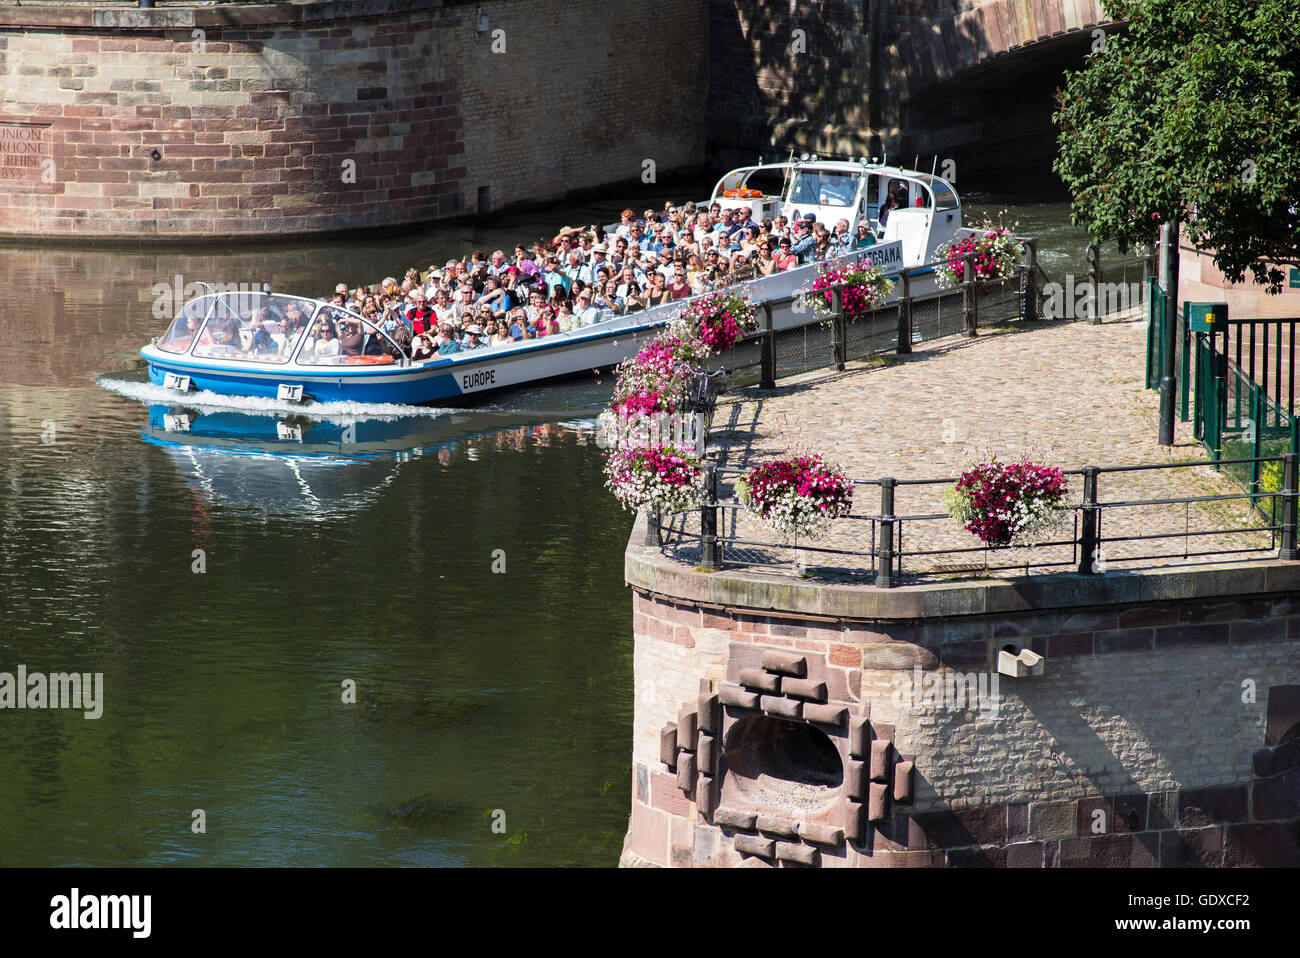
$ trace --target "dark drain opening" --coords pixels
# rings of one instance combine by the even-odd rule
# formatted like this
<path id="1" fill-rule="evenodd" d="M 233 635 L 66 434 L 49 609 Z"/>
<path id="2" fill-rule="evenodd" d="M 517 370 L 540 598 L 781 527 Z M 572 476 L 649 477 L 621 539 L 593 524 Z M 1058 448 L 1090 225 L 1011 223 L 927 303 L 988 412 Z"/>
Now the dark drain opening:
<path id="1" fill-rule="evenodd" d="M 787 805 L 812 806 L 830 800 L 843 781 L 843 765 L 839 751 L 829 737 L 813 725 L 769 716 L 754 716 L 737 725 L 730 734 L 727 752 L 728 774 L 724 787 L 724 795 L 730 785 L 755 801 Z"/>

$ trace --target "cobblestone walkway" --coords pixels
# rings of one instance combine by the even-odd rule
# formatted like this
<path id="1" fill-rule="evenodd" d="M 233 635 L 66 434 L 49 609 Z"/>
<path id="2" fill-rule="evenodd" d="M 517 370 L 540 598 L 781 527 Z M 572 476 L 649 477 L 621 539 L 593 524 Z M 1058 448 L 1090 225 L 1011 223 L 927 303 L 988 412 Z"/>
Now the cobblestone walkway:
<path id="1" fill-rule="evenodd" d="M 1129 315 L 1094 326 L 1066 322 L 984 331 L 976 338 L 955 337 L 920 346 L 912 355 L 852 363 L 842 374 L 827 370 L 779 380 L 776 393 L 741 390 L 720 402 L 710 440 L 724 467 L 746 469 L 769 457 L 791 451 L 817 451 L 841 465 L 853 479 L 939 479 L 953 477 L 990 452 L 1005 460 L 1027 451 L 1035 461 L 1066 468 L 1162 463 L 1205 459 L 1204 449 L 1181 421 L 1173 448 L 1157 445 L 1158 395 L 1142 387 L 1146 319 Z M 1203 562 L 1257 557 L 1275 546 L 1269 533 L 1190 535 L 1186 533 L 1267 525 L 1242 499 L 1212 503 L 1105 508 L 1102 515 L 1103 561 L 1112 568 L 1186 563 L 1185 553 L 1210 552 Z M 1034 571 L 1075 570 L 1073 545 L 990 551 L 948 517 L 903 522 L 903 571 L 963 575 L 1003 566 Z M 1172 470 L 1101 474 L 1098 495 L 1102 503 L 1241 492 L 1229 479 L 1204 466 Z M 871 555 L 798 552 L 786 546 L 731 545 L 726 548 L 727 565 L 771 565 L 793 570 L 801 560 L 818 578 L 857 578 L 871 572 Z M 861 554 L 874 548 L 872 522 L 846 517 L 831 523 L 831 533 L 807 545 Z M 901 516 L 942 513 L 943 484 L 898 487 L 894 511 Z M 776 536 L 741 509 L 724 512 L 725 536 L 776 544 Z M 876 485 L 856 487 L 854 516 L 879 515 L 881 493 Z M 1082 477 L 1070 477 L 1070 503 L 1082 498 Z M 677 551 L 688 562 L 699 546 L 686 540 Z M 1068 522 L 1052 538 L 1069 542 L 1075 533 Z M 1170 557 L 1125 561 L 1125 557 L 1172 552 Z M 1159 536 L 1139 541 L 1113 541 L 1116 536 Z M 722 499 L 733 498 L 729 480 L 720 489 Z"/>

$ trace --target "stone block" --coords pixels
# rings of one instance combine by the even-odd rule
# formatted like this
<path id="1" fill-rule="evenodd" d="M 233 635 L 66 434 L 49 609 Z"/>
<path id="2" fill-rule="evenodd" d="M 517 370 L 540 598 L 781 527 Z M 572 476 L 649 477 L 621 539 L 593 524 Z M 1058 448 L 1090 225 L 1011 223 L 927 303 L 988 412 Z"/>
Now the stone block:
<path id="1" fill-rule="evenodd" d="M 781 691 L 786 695 L 818 702 L 824 702 L 827 696 L 826 682 L 792 678 L 782 679 Z"/>
<path id="2" fill-rule="evenodd" d="M 713 816 L 714 823 L 721 826 L 742 830 L 751 830 L 755 828 L 756 820 L 756 813 L 744 811 L 727 806 L 719 806 Z"/>
<path id="3" fill-rule="evenodd" d="M 1223 863 L 1224 836 L 1222 826 L 1211 826 L 1206 828 L 1186 829 L 1156 833 L 1161 837 L 1160 862 L 1162 868 L 1189 868 L 1220 867 Z"/>
<path id="4" fill-rule="evenodd" d="M 1006 868 L 1042 868 L 1044 863 L 1043 848 L 1042 844 L 1037 842 L 1015 843 L 1006 847 Z"/>
<path id="5" fill-rule="evenodd" d="M 776 858 L 781 861 L 810 867 L 816 865 L 818 860 L 818 853 L 817 849 L 809 845 L 787 842 L 777 842 L 776 847 Z"/>
<path id="6" fill-rule="evenodd" d="M 1183 827 L 1197 827 L 1211 824 L 1244 822 L 1247 817 L 1247 805 L 1246 788 L 1242 786 L 1222 786 L 1190 790 L 1180 790 L 1178 800 L 1178 824 Z"/>
<path id="7" fill-rule="evenodd" d="M 1294 768 L 1286 773 L 1255 782 L 1253 788 L 1253 803 L 1254 819 L 1261 821 L 1284 819 L 1293 821 L 1300 818 L 1300 768 Z"/>
<path id="8" fill-rule="evenodd" d="M 694 790 L 697 771 L 696 757 L 694 753 L 682 751 L 679 755 L 677 769 L 677 787 L 684 793 L 688 795 Z"/>
<path id="9" fill-rule="evenodd" d="M 1224 867 L 1287 867 L 1294 868 L 1300 866 L 1300 827 L 1294 822 L 1266 824 L 1245 824 L 1229 826 L 1226 831 L 1223 863 Z"/>
<path id="10" fill-rule="evenodd" d="M 677 723 L 679 748 L 693 751 L 697 732 L 697 716 L 695 711 L 688 706 L 684 706 L 679 710 Z"/>
<path id="11" fill-rule="evenodd" d="M 1055 839 L 1073 837 L 1077 832 L 1077 810 L 1074 802 L 1032 802 L 1029 809 L 1029 833 L 1034 837 L 1040 839 Z"/>
<path id="12" fill-rule="evenodd" d="M 846 721 L 848 714 L 847 708 L 843 706 L 830 705 L 813 703 L 805 703 L 803 707 L 803 717 L 809 721 L 824 725 L 840 727 Z"/>
<path id="13" fill-rule="evenodd" d="M 807 677 L 807 661 L 805 656 L 790 652 L 769 649 L 763 651 L 761 658 L 761 667 L 765 670 L 776 674 L 802 678 Z"/>
<path id="14" fill-rule="evenodd" d="M 894 768 L 894 778 L 893 799 L 896 803 L 905 804 L 911 804 L 913 800 L 914 778 L 914 761 L 902 761 L 897 763 Z"/>
<path id="15" fill-rule="evenodd" d="M 854 758 L 864 759 L 868 757 L 871 738 L 871 726 L 869 720 L 863 717 L 856 717 L 851 720 L 849 728 L 849 754 Z"/>
<path id="16" fill-rule="evenodd" d="M 761 669 L 754 669 L 742 669 L 739 674 L 740 683 L 746 688 L 773 694 L 781 694 L 781 676 L 769 673 Z"/>
<path id="17" fill-rule="evenodd" d="M 837 847 L 844 844 L 845 837 L 844 828 L 819 823 L 801 822 L 798 826 L 798 836 L 806 842 L 831 847 Z"/>
<path id="18" fill-rule="evenodd" d="M 787 718 L 796 719 L 802 716 L 802 703 L 798 701 L 775 696 L 763 695 L 760 701 L 762 711 L 768 714 Z"/>
<path id="19" fill-rule="evenodd" d="M 743 855 L 756 856 L 766 858 L 775 858 L 775 841 L 758 836 L 743 834 L 736 834 L 733 839 L 733 845 L 738 853 Z"/>
<path id="20" fill-rule="evenodd" d="M 862 843 L 867 835 L 867 828 L 865 816 L 866 809 L 862 803 L 854 801 L 846 801 L 844 807 L 844 831 L 847 842 Z"/>
<path id="21" fill-rule="evenodd" d="M 700 731 L 715 734 L 718 730 L 718 712 L 719 696 L 711 692 L 704 692 L 699 697 L 697 703 L 697 723 Z"/>
<path id="22" fill-rule="evenodd" d="M 765 813 L 756 815 L 756 827 L 761 832 L 787 838 L 798 838 L 798 825 L 796 821 L 784 815 Z"/>
<path id="23" fill-rule="evenodd" d="M 846 764 L 844 781 L 846 794 L 852 798 L 861 800 L 867 797 L 867 786 L 869 781 L 867 773 L 867 766 L 865 762 L 856 760 L 849 760 Z"/>
<path id="24" fill-rule="evenodd" d="M 737 686 L 723 685 L 718 692 L 719 700 L 723 705 L 747 709 L 760 709 L 760 694 L 747 691 Z"/>
<path id="25" fill-rule="evenodd" d="M 868 818 L 872 823 L 884 821 L 889 816 L 889 785 L 873 782 L 869 784 Z"/>
<path id="26" fill-rule="evenodd" d="M 700 731 L 697 742 L 697 764 L 701 774 L 711 775 L 715 773 L 717 756 L 716 737 Z"/>
<path id="27" fill-rule="evenodd" d="M 671 769 L 676 767 L 677 743 L 677 728 L 676 723 L 667 723 L 661 731 L 660 742 L 660 761 Z"/>
<path id="28" fill-rule="evenodd" d="M 893 750 L 892 743 L 885 739 L 876 739 L 871 742 L 870 779 L 874 782 L 888 782 L 893 761 Z"/>
<path id="29" fill-rule="evenodd" d="M 711 816 L 716 807 L 718 790 L 715 781 L 710 775 L 700 774 L 696 782 L 695 793 L 695 800 L 699 810 L 705 817 Z"/>

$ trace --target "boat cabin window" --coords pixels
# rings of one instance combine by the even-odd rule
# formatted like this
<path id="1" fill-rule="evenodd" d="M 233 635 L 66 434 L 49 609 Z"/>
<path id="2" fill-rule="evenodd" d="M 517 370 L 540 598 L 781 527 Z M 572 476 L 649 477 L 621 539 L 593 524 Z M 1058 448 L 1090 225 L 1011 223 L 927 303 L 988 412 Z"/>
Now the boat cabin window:
<path id="1" fill-rule="evenodd" d="M 930 186 L 935 198 L 935 211 L 944 212 L 957 209 L 959 205 L 956 194 L 947 182 L 940 179 L 930 181 Z"/>
<path id="2" fill-rule="evenodd" d="M 205 296 L 189 301 L 179 312 L 165 334 L 156 344 L 159 349 L 172 353 L 183 354 L 189 351 L 203 323 L 208 311 L 213 305 L 213 296 Z"/>
<path id="3" fill-rule="evenodd" d="M 782 169 L 760 169 L 754 171 L 744 182 L 743 188 L 760 191 L 764 196 L 783 197 L 786 183 L 786 171 Z"/>
<path id="4" fill-rule="evenodd" d="M 298 338 L 309 323 L 314 304 L 311 300 L 273 294 L 233 291 L 228 293 L 210 294 L 195 301 L 203 303 L 207 320 L 198 336 L 192 354 L 197 357 L 281 365 L 289 361 Z"/>
<path id="5" fill-rule="evenodd" d="M 328 306 L 322 308 L 300 350 L 297 361 L 303 365 L 387 365 L 395 363 L 403 353 L 393 341 L 377 327 L 351 312 L 337 307 Z"/>
<path id="6" fill-rule="evenodd" d="M 843 172 L 816 170 L 799 170 L 794 175 L 794 180 L 790 194 L 790 201 L 797 204 L 808 204 L 844 207 L 852 206 L 856 199 L 861 174 Z"/>

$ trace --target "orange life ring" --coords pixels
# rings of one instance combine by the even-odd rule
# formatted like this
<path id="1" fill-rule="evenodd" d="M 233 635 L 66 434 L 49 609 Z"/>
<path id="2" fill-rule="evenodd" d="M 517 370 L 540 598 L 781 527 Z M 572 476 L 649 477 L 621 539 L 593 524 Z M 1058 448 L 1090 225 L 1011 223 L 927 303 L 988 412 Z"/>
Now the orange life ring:
<path id="1" fill-rule="evenodd" d="M 738 198 L 741 191 L 736 189 L 725 190 L 723 194 L 724 198 Z"/>
<path id="2" fill-rule="evenodd" d="M 752 199 L 762 197 L 762 192 L 754 189 L 742 189 L 736 191 L 736 195 L 741 198 Z"/>
<path id="3" fill-rule="evenodd" d="M 342 357 L 343 364 L 350 365 L 373 365 L 392 364 L 394 361 L 392 357 L 385 354 L 383 355 L 351 355 Z"/>

